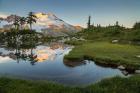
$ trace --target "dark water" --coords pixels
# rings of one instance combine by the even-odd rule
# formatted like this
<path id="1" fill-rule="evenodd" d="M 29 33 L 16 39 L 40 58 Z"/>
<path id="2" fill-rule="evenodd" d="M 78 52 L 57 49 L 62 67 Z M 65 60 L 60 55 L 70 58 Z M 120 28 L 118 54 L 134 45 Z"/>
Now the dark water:
<path id="1" fill-rule="evenodd" d="M 92 61 L 85 60 L 84 62 L 79 62 L 75 64 L 74 64 L 70 62 L 65 62 L 63 61 L 64 55 L 68 54 L 72 49 L 72 47 L 64 44 L 62 43 L 55 43 L 57 42 L 53 43 L 37 45 L 33 48 L 27 47 L 29 48 L 15 48 L 18 46 L 10 47 L 6 47 L 5 45 L 1 45 L 0 52 L 0 76 L 18 77 L 19 78 L 25 79 L 42 80 L 47 80 L 56 82 L 68 85 L 85 85 L 89 84 L 94 83 L 105 78 L 116 76 L 125 76 L 120 70 L 107 67 L 102 67 L 97 65 Z"/>

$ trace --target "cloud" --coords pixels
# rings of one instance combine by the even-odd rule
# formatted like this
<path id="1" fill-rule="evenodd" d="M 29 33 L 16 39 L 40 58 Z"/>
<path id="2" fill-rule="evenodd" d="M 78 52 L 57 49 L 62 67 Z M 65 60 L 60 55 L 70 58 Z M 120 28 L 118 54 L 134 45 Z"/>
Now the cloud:
<path id="1" fill-rule="evenodd" d="M 3 18 L 7 18 L 8 15 L 3 13 L 0 13 L 0 17 Z"/>

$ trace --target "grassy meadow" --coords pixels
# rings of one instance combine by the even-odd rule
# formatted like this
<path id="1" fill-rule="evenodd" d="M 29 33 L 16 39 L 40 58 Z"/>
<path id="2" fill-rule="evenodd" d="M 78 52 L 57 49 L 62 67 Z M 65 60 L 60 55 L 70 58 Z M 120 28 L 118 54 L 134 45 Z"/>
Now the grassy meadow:
<path id="1" fill-rule="evenodd" d="M 69 54 L 65 56 L 65 60 L 83 60 L 87 58 L 89 58 L 93 60 L 98 63 L 109 64 L 113 64 L 119 66 L 119 65 L 123 65 L 128 68 L 134 68 L 138 69 L 140 66 L 140 58 L 136 57 L 139 55 L 140 55 L 140 47 L 136 45 L 122 44 L 115 44 L 108 42 L 83 42 L 83 44 L 81 44 L 77 43 L 79 45 L 75 46 L 75 47 Z M 74 44 L 73 41 L 72 44 Z M 74 43 L 76 44 L 76 42 Z"/>
<path id="2" fill-rule="evenodd" d="M 0 93 L 139 93 L 140 91 L 140 76 L 136 75 L 137 76 L 134 76 L 127 78 L 116 77 L 108 79 L 105 79 L 101 81 L 100 82 L 93 85 L 91 85 L 84 87 L 75 87 L 65 86 L 58 84 L 51 83 L 46 81 L 34 81 L 14 79 L 4 78 L 0 78 Z"/>

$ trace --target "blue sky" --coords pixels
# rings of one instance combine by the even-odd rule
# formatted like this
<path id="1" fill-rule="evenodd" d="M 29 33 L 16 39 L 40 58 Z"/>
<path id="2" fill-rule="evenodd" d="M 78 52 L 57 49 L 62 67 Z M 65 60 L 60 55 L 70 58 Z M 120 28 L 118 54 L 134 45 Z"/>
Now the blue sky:
<path id="1" fill-rule="evenodd" d="M 58 17 L 71 24 L 76 25 L 80 25 L 85 26 L 87 22 L 88 15 L 91 15 L 92 17 L 92 22 L 94 22 L 94 24 L 99 24 L 104 25 L 113 24 L 116 22 L 114 21 L 119 21 L 119 23 L 125 25 L 123 26 L 131 27 L 136 21 L 140 21 L 140 10 L 139 12 L 140 6 L 140 0 L 0 0 L 0 15 L 16 14 L 19 15 L 24 16 L 28 14 L 28 12 L 32 11 L 35 12 L 47 12 L 45 13 L 51 12 L 55 14 Z"/>

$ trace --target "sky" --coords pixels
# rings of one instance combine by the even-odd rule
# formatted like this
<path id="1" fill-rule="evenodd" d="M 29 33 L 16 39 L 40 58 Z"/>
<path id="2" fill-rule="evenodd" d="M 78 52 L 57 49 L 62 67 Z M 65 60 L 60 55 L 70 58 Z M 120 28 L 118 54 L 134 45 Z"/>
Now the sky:
<path id="1" fill-rule="evenodd" d="M 95 24 L 100 24 L 104 26 L 111 24 L 114 24 L 118 20 L 121 26 L 122 24 L 127 27 L 132 27 L 135 22 L 139 22 L 140 20 L 140 10 L 139 12 L 140 6 L 140 0 L 0 0 L 0 16 L 3 16 L 12 14 L 16 14 L 22 16 L 26 16 L 30 11 L 37 12 L 49 13 L 49 12 L 53 13 L 58 17 L 63 20 L 73 25 L 78 25 L 86 27 L 87 19 L 88 21 L 88 16 L 91 15 L 92 19 L 92 21 L 91 22 Z"/>

